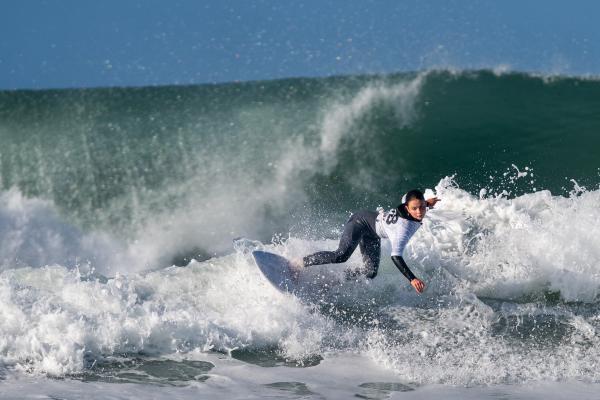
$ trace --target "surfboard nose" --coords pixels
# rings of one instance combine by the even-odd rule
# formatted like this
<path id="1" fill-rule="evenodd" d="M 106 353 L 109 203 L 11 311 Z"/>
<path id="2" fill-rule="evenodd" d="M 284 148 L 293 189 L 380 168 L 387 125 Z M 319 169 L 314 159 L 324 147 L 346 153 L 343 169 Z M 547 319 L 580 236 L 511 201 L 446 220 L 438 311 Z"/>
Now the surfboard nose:
<path id="1" fill-rule="evenodd" d="M 276 254 L 259 250 L 254 250 L 252 255 L 259 269 L 271 284 L 281 291 L 288 292 L 293 292 L 297 289 L 294 278 L 294 272 L 292 271 L 290 262 L 286 258 Z"/>

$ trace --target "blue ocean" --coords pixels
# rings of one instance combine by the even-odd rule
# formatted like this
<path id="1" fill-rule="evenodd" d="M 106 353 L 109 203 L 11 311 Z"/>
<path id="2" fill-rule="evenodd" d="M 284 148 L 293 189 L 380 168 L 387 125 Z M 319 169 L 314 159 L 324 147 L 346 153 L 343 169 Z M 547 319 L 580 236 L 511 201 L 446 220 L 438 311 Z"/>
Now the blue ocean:
<path id="1" fill-rule="evenodd" d="M 598 398 L 600 375 L 600 80 L 589 77 L 545 75 L 501 70 L 432 70 L 410 73 L 309 78 L 186 86 L 0 91 L 0 399 L 145 398 L 222 399 L 482 399 Z M 344 222 L 354 210 L 396 207 L 403 193 L 416 187 L 441 199 L 403 253 L 412 271 L 428 285 L 424 294 L 418 296 L 388 258 L 389 244 L 384 242 L 380 274 L 374 279 L 334 279 L 348 269 L 362 266 L 358 250 L 346 264 L 307 268 L 303 278 L 316 289 L 308 299 L 280 292 L 261 275 L 250 253 L 258 248 L 294 259 L 318 250 L 335 249 Z"/>

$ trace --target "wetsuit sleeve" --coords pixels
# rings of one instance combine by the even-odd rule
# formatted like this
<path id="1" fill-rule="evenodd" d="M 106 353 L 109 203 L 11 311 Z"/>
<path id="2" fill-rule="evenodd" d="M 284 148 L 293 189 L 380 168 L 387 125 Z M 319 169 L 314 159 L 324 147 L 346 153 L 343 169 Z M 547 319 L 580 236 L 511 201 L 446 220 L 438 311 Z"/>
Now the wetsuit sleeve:
<path id="1" fill-rule="evenodd" d="M 410 281 L 411 281 L 416 278 L 407 265 L 403 259 L 403 258 L 404 257 L 395 255 L 391 257 L 393 262 L 402 274 Z"/>

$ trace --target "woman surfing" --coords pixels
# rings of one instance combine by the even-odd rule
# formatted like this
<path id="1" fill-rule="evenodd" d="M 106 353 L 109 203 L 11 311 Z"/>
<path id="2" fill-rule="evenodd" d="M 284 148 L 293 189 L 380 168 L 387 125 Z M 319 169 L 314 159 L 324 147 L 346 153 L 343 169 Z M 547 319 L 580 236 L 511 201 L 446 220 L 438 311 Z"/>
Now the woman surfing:
<path id="1" fill-rule="evenodd" d="M 377 212 L 365 210 L 359 211 L 351 215 L 344 228 L 337 250 L 333 251 L 320 251 L 292 261 L 295 272 L 299 273 L 303 268 L 315 265 L 335 263 L 342 263 L 348 260 L 356 248 L 360 246 L 366 277 L 372 279 L 377 275 L 380 259 L 381 238 L 388 238 L 391 242 L 391 258 L 393 262 L 403 275 L 408 279 L 415 290 L 419 293 L 424 292 L 425 285 L 423 281 L 415 277 L 407 265 L 402 256 L 404 249 L 411 238 L 421 225 L 428 208 L 433 208 L 439 200 L 436 196 L 425 200 L 423 193 L 418 190 L 410 190 L 402 199 L 402 203 L 396 208 L 384 213 L 383 208 Z"/>

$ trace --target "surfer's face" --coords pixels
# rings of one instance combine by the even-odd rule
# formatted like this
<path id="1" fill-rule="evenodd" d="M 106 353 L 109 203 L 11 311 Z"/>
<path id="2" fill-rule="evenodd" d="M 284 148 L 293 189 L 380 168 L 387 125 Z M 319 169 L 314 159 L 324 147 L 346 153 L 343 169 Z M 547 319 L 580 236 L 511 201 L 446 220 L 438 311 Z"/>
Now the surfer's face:
<path id="1" fill-rule="evenodd" d="M 427 207 L 426 206 L 426 201 L 417 199 L 412 199 L 407 203 L 406 208 L 408 213 L 414 218 L 420 221 L 425 216 Z"/>

